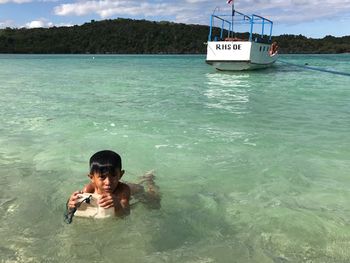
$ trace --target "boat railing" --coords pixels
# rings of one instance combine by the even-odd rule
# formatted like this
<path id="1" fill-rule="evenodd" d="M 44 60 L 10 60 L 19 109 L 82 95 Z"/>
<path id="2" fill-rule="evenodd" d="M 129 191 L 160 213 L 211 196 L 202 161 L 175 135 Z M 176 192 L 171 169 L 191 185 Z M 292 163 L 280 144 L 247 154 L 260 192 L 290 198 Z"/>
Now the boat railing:
<path id="1" fill-rule="evenodd" d="M 246 40 L 263 43 L 271 43 L 272 34 L 273 22 L 266 18 L 259 15 L 253 14 L 249 16 L 233 9 L 231 15 L 223 15 L 215 14 L 216 9 L 211 16 L 210 23 L 210 28 L 209 32 L 208 41 L 243 41 L 242 37 L 237 37 L 238 34 L 244 35 L 245 34 L 249 34 L 249 36 Z M 259 32 L 256 32 L 257 24 L 260 28 Z M 243 28 L 247 32 L 241 32 Z M 216 25 L 217 22 L 220 25 Z M 239 30 L 237 29 L 242 28 Z"/>

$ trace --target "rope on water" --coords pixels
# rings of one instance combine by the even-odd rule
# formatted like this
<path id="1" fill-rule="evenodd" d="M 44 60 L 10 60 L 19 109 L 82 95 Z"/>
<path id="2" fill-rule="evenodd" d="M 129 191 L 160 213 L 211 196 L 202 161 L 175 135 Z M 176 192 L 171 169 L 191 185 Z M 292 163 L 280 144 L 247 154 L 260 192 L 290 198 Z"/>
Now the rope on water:
<path id="1" fill-rule="evenodd" d="M 329 70 L 321 68 L 313 67 L 306 65 L 300 65 L 288 62 L 282 60 L 278 60 L 278 62 L 279 62 L 293 66 L 306 69 L 318 71 L 323 72 L 339 75 L 346 76 L 350 76 L 350 73 L 337 71 Z"/>

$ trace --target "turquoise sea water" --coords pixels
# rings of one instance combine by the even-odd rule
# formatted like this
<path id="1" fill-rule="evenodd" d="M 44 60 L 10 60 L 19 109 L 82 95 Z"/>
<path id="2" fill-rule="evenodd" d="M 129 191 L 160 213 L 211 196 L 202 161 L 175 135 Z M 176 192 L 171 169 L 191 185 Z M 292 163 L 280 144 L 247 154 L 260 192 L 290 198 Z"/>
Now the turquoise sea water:
<path id="1" fill-rule="evenodd" d="M 270 69 L 251 72 L 225 73 L 216 71 L 204 63 L 205 56 L 110 56 L 20 55 L 0 55 L 0 188 L 0 262 L 230 262 L 350 262 L 350 77 L 314 71 L 279 63 Z M 70 194 L 87 183 L 88 159 L 95 152 L 103 149 L 113 149 L 122 155 L 126 172 L 124 180 L 135 182 L 139 176 L 153 169 L 162 194 L 162 206 L 160 210 L 149 210 L 140 204 L 134 207 L 129 218 L 98 220 L 76 218 L 70 226 L 62 222 L 65 203 Z M 350 73 L 350 54 L 340 55 L 302 55 L 280 56 L 281 61 Z"/>

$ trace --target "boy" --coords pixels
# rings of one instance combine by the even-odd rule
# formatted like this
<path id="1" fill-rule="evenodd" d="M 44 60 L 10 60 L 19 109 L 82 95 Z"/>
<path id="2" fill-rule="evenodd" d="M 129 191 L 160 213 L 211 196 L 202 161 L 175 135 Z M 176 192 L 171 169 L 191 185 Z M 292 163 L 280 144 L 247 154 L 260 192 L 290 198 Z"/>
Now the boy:
<path id="1" fill-rule="evenodd" d="M 130 201 L 130 187 L 126 184 L 119 181 L 125 172 L 122 168 L 121 157 L 116 152 L 105 150 L 96 153 L 91 157 L 89 162 L 90 166 L 90 171 L 89 176 L 91 183 L 84 187 L 83 191 L 75 191 L 70 197 L 67 204 L 67 209 L 76 209 L 79 204 L 80 194 L 85 193 L 92 193 L 100 195 L 99 206 L 106 209 L 109 208 L 114 207 L 116 216 L 128 215 L 130 212 L 129 199 Z"/>
<path id="2" fill-rule="evenodd" d="M 82 189 L 84 190 L 74 192 L 70 197 L 67 203 L 67 208 L 66 221 L 70 223 L 75 212 L 81 203 L 81 194 L 84 193 L 99 194 L 100 198 L 98 203 L 100 207 L 102 207 L 106 209 L 114 207 L 115 215 L 118 216 L 122 216 L 130 214 L 130 206 L 129 202 L 132 193 L 140 202 L 146 202 L 152 208 L 160 208 L 160 196 L 158 192 L 158 188 L 155 184 L 153 174 L 147 174 L 142 177 L 141 183 L 146 183 L 147 187 L 147 191 L 145 191 L 143 186 L 138 184 L 127 184 L 120 181 L 125 172 L 122 168 L 122 164 L 120 155 L 110 150 L 96 152 L 89 160 L 90 170 L 89 177 L 91 182 Z"/>

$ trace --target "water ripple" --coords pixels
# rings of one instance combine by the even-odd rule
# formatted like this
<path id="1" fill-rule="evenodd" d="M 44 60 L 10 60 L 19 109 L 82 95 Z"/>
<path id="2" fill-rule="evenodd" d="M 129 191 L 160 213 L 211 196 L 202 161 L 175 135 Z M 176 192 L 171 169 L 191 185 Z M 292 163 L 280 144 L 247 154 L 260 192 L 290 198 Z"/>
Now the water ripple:
<path id="1" fill-rule="evenodd" d="M 224 110 L 225 111 L 236 114 L 242 114 L 247 113 L 247 107 L 246 105 L 249 101 L 249 90 L 250 86 L 249 79 L 249 74 L 236 75 L 232 75 L 216 73 L 214 74 L 207 74 L 206 76 L 208 80 L 207 83 L 208 88 L 205 90 L 204 95 L 209 99 L 206 104 L 208 108 Z"/>

